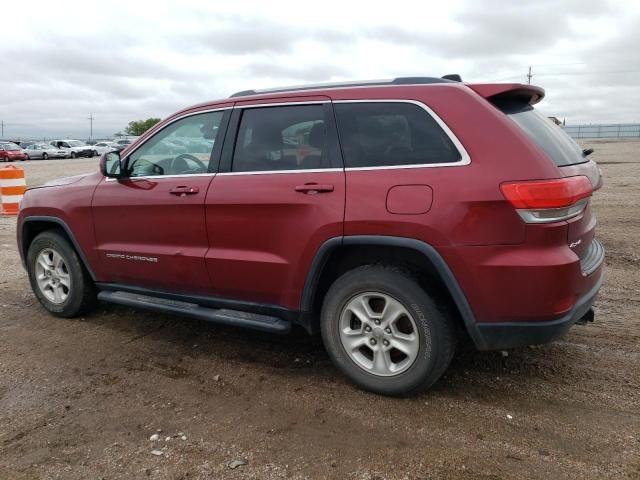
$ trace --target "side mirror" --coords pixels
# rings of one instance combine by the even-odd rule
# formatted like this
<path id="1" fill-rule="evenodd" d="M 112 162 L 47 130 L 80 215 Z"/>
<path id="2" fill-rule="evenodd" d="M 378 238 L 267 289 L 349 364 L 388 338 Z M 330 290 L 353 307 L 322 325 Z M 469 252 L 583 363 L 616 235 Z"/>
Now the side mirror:
<path id="1" fill-rule="evenodd" d="M 103 175 L 108 178 L 124 178 L 122 163 L 119 152 L 115 151 L 111 151 L 113 152 L 108 152 L 102 155 L 100 159 L 100 170 Z"/>

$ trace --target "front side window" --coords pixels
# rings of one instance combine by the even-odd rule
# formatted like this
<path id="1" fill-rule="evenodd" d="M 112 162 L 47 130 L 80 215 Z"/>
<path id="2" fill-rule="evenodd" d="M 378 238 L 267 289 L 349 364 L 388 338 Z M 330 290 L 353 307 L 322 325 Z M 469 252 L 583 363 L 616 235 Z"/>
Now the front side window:
<path id="1" fill-rule="evenodd" d="M 345 167 L 372 167 L 454 163 L 461 160 L 461 154 L 448 136 L 429 113 L 419 106 L 411 103 L 389 102 L 336 103 L 335 108 Z"/>
<path id="2" fill-rule="evenodd" d="M 326 146 L 327 142 L 327 129 L 324 118 L 324 109 L 321 104 L 315 105 L 303 105 L 251 108 L 245 109 L 242 115 L 234 153 L 232 171 L 239 172 L 318 169 L 330 167 L 330 160 Z"/>
<path id="3" fill-rule="evenodd" d="M 128 175 L 132 177 L 172 175 L 200 174 L 207 173 L 217 135 L 224 113 L 223 111 L 193 115 L 174 122 L 157 133 L 128 157 L 127 166 Z"/>

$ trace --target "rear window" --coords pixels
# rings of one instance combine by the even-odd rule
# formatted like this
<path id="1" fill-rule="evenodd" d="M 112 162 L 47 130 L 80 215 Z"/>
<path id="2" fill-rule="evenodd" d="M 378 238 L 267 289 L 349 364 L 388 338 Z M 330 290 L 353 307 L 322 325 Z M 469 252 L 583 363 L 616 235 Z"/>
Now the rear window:
<path id="1" fill-rule="evenodd" d="M 454 163 L 461 160 L 461 154 L 444 131 L 426 110 L 412 103 L 388 102 L 358 102 L 356 103 L 336 103 L 335 108 L 345 164 L 346 167 L 370 167 Z"/>
<path id="2" fill-rule="evenodd" d="M 519 101 L 496 101 L 496 106 L 519 126 L 547 155 L 558 166 L 566 166 L 589 161 L 583 155 L 579 146 L 562 128 L 537 111 L 529 104 Z"/>

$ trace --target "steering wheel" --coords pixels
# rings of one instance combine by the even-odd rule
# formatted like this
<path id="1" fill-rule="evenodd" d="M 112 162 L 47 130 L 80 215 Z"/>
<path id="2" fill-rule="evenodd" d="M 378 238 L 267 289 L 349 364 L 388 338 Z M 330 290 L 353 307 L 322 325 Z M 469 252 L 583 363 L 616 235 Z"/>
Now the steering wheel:
<path id="1" fill-rule="evenodd" d="M 171 161 L 170 168 L 170 172 L 175 172 L 178 166 L 178 162 L 183 161 L 186 165 L 186 159 L 195 162 L 201 171 L 198 173 L 207 173 L 208 168 L 203 162 L 193 155 L 184 153 L 177 156 Z M 189 169 L 185 172 L 179 172 L 182 173 L 190 173 L 197 169 Z"/>

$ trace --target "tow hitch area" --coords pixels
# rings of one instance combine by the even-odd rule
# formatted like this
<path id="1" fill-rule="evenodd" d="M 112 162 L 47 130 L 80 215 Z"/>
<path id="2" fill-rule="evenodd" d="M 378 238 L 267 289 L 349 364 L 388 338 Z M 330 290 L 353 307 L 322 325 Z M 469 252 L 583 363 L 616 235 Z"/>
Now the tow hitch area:
<path id="1" fill-rule="evenodd" d="M 594 316 L 595 318 L 593 307 L 586 312 L 584 316 L 579 319 L 576 323 L 582 325 L 586 325 L 590 323 L 594 322 Z"/>

